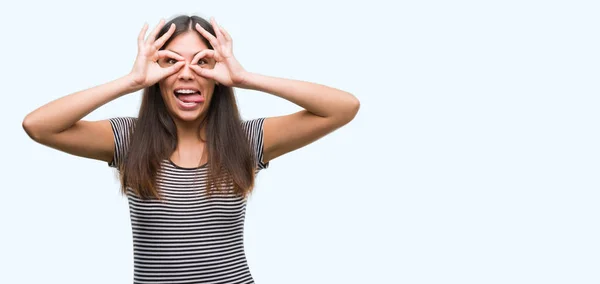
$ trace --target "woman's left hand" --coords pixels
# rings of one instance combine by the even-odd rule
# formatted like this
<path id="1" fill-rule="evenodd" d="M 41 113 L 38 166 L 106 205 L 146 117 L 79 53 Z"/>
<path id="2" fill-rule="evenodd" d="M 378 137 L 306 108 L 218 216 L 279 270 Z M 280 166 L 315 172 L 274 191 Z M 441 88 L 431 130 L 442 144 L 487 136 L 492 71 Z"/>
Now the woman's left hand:
<path id="1" fill-rule="evenodd" d="M 232 46 L 232 39 L 225 29 L 219 26 L 211 16 L 210 21 L 217 37 L 216 38 L 197 23 L 195 27 L 198 32 L 208 40 L 214 49 L 212 50 L 205 50 L 196 55 L 192 62 L 191 67 L 197 74 L 203 77 L 215 80 L 217 82 L 227 86 L 236 87 L 243 85 L 247 72 L 241 65 L 233 55 Z M 214 59 L 216 61 L 213 69 L 203 68 L 194 63 L 205 57 Z"/>

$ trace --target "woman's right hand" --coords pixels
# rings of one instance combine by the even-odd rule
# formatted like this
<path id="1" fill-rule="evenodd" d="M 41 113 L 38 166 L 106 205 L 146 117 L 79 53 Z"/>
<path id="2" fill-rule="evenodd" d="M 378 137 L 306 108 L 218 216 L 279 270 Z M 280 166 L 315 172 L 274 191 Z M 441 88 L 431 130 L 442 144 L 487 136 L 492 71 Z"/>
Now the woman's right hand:
<path id="1" fill-rule="evenodd" d="M 145 24 L 138 37 L 138 54 L 129 76 L 135 89 L 139 89 L 151 86 L 166 77 L 176 73 L 179 69 L 185 65 L 184 58 L 173 52 L 165 50 L 159 50 L 175 31 L 175 24 L 171 24 L 170 28 L 164 35 L 157 39 L 156 36 L 164 24 L 163 18 L 145 41 L 144 38 L 148 28 L 148 24 Z M 158 59 L 169 58 L 177 60 L 178 62 L 168 67 L 162 67 L 157 63 Z"/>

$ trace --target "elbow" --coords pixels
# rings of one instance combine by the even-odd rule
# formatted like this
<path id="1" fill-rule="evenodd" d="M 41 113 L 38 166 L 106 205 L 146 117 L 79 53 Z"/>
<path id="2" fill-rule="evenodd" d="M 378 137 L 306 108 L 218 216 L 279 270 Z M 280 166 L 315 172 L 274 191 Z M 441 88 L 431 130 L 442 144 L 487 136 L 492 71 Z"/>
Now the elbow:
<path id="1" fill-rule="evenodd" d="M 356 97 L 352 96 L 351 96 L 343 110 L 342 113 L 340 121 L 341 121 L 342 125 L 344 125 L 352 121 L 356 116 L 357 115 L 360 108 L 360 102 Z"/>
<path id="2" fill-rule="evenodd" d="M 37 129 L 35 121 L 28 115 L 23 119 L 22 123 L 22 127 L 23 129 L 30 138 L 35 141 L 41 141 L 42 138 L 39 131 Z"/>
<path id="3" fill-rule="evenodd" d="M 22 128 L 31 139 L 35 140 L 36 137 L 33 130 L 33 126 L 31 120 L 30 118 L 29 120 L 29 116 L 27 116 L 23 119 L 22 124 Z"/>
<path id="4" fill-rule="evenodd" d="M 353 96 L 353 101 L 351 105 L 352 118 L 354 118 L 357 114 L 360 108 L 360 102 L 357 98 Z"/>
<path id="5" fill-rule="evenodd" d="M 347 113 L 348 113 L 348 122 L 352 121 L 356 116 L 357 115 L 360 108 L 360 101 L 354 96 L 353 95 L 351 100 L 350 100 Z"/>

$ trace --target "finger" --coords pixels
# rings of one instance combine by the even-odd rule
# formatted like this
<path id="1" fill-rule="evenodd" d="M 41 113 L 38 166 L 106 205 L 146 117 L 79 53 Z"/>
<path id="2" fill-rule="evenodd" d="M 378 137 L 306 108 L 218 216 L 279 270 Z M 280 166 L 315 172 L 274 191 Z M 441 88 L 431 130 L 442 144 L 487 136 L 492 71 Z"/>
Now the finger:
<path id="1" fill-rule="evenodd" d="M 217 39 L 210 33 L 203 28 L 199 23 L 196 23 L 196 28 L 201 34 L 204 37 L 209 41 L 213 48 L 217 49 L 219 46 Z"/>
<path id="2" fill-rule="evenodd" d="M 220 42 L 224 42 L 225 38 L 221 31 L 220 26 L 218 25 L 213 17 L 212 16 L 210 20 L 214 31 L 217 36 L 217 40 Z"/>
<path id="3" fill-rule="evenodd" d="M 195 55 L 191 62 L 191 64 L 196 64 L 200 59 L 205 58 L 210 58 L 214 59 L 215 57 L 215 52 L 214 50 L 206 49 L 200 52 Z"/>
<path id="4" fill-rule="evenodd" d="M 158 51 L 158 58 L 172 58 L 180 61 L 184 61 L 186 59 L 178 54 L 168 50 L 160 50 L 162 51 Z"/>
<path id="5" fill-rule="evenodd" d="M 171 75 L 179 71 L 185 64 L 185 62 L 181 61 L 180 61 L 175 64 L 169 67 L 163 69 L 163 78 Z"/>
<path id="6" fill-rule="evenodd" d="M 146 43 L 152 43 L 154 42 L 157 35 L 160 30 L 163 26 L 165 21 L 166 20 L 162 19 L 159 22 L 159 23 L 155 28 L 150 35 L 146 40 Z"/>
<path id="7" fill-rule="evenodd" d="M 175 24 L 173 22 L 170 26 L 168 31 L 158 39 L 156 40 L 154 44 L 155 48 L 160 49 L 164 44 L 171 36 L 174 32 L 176 28 Z"/>
<path id="8" fill-rule="evenodd" d="M 232 40 L 228 32 L 222 27 L 220 27 L 221 33 L 225 36 L 223 37 L 227 40 L 225 41 L 231 42 Z"/>
<path id="9" fill-rule="evenodd" d="M 143 27 L 138 36 L 138 45 L 142 45 L 144 41 L 144 38 L 148 28 L 148 24 L 146 22 Z"/>
<path id="10" fill-rule="evenodd" d="M 198 66 L 194 65 L 190 65 L 190 67 L 194 72 L 203 77 L 210 79 L 214 79 L 214 71 L 211 69 L 202 68 Z"/>

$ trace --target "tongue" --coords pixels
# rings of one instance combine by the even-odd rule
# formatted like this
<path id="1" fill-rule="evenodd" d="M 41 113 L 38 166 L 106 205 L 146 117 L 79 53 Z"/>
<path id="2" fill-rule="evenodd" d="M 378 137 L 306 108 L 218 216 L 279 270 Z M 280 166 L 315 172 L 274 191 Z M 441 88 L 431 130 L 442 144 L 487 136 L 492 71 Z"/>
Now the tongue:
<path id="1" fill-rule="evenodd" d="M 192 102 L 197 103 L 202 101 L 202 96 L 198 93 L 194 93 L 192 94 L 182 94 L 178 95 L 178 98 L 182 101 L 187 103 Z"/>

